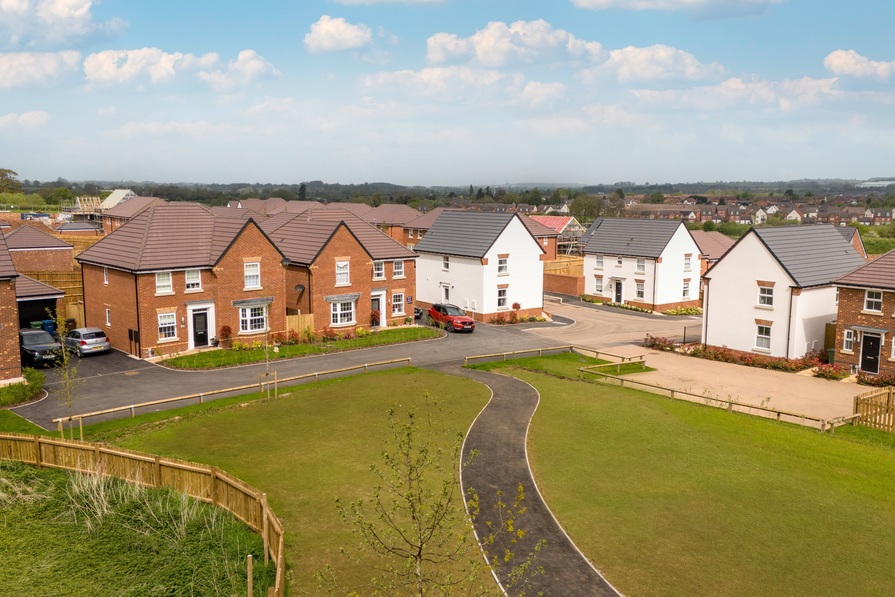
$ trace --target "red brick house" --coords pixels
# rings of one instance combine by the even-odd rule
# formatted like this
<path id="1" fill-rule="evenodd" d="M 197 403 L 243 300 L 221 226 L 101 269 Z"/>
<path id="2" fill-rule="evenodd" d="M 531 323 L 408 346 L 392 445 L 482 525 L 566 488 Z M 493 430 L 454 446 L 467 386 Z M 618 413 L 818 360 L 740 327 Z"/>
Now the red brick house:
<path id="1" fill-rule="evenodd" d="M 4 239 L 0 235 L 0 385 L 4 385 L 22 381 L 21 365 L 18 336 L 19 322 L 16 295 L 16 281 L 18 276 Z"/>
<path id="2" fill-rule="evenodd" d="M 46 231 L 29 224 L 24 224 L 12 230 L 5 234 L 5 241 L 17 271 L 28 272 L 71 272 L 74 268 L 74 249 L 72 245 L 55 236 L 47 229 L 41 225 Z"/>
<path id="3" fill-rule="evenodd" d="M 269 326 L 271 332 L 285 331 L 285 280 L 282 254 L 252 219 L 215 217 L 207 207 L 191 203 L 173 203 L 152 206 L 76 257 L 82 266 L 86 325 L 103 327 L 113 346 L 141 358 L 210 345 L 226 325 L 231 331 L 233 340 L 248 343 L 263 341 Z"/>
<path id="4" fill-rule="evenodd" d="M 838 308 L 836 324 L 836 338 L 834 362 L 872 374 L 886 373 L 895 374 L 895 279 L 895 250 L 890 252 L 858 268 L 835 281 L 838 291 Z"/>
<path id="5" fill-rule="evenodd" d="M 300 215 L 281 213 L 262 222 L 261 227 L 285 255 L 287 299 L 287 314 L 314 314 L 314 328 L 319 331 L 327 327 L 335 329 L 403 324 L 406 317 L 412 317 L 416 282 L 416 254 L 371 225 L 347 212 L 334 209 L 315 209 Z"/>
<path id="6" fill-rule="evenodd" d="M 140 197 L 134 196 L 120 202 L 102 213 L 102 229 L 105 234 L 109 234 L 150 206 L 166 203 L 164 200 L 156 197 Z"/>

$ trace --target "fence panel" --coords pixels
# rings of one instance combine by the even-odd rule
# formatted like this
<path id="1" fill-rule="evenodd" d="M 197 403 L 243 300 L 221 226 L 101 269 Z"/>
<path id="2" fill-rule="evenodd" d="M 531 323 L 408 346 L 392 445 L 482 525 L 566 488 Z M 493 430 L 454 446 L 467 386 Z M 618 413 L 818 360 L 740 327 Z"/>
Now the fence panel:
<path id="1" fill-rule="evenodd" d="M 20 461 L 40 467 L 49 467 L 89 473 L 100 473 L 145 486 L 166 486 L 203 501 L 210 502 L 232 513 L 254 531 L 261 533 L 265 544 L 265 554 L 274 560 L 276 568 L 276 581 L 269 593 L 277 597 L 285 595 L 285 575 L 284 530 L 280 521 L 267 505 L 262 493 L 232 475 L 206 465 L 177 460 L 80 441 L 2 432 L 0 436 L 0 459 Z"/>
<path id="2" fill-rule="evenodd" d="M 888 387 L 869 391 L 855 397 L 854 409 L 857 423 L 869 427 L 889 432 L 895 432 L 895 399 L 893 399 L 893 387 Z"/>
<path id="3" fill-rule="evenodd" d="M 301 314 L 299 315 L 286 315 L 286 326 L 288 331 L 292 331 L 301 335 L 306 329 L 314 329 L 314 314 Z"/>

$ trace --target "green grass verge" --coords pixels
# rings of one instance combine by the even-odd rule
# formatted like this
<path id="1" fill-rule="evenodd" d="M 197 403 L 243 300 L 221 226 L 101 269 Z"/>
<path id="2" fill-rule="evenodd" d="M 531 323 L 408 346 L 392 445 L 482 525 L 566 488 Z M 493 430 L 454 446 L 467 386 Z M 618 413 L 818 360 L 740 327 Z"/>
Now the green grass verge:
<path id="1" fill-rule="evenodd" d="M 0 462 L 0 556 L 5 564 L 0 569 L 0 595 L 116 595 L 120 596 L 165 595 L 245 595 L 247 590 L 246 555 L 253 554 L 253 581 L 257 596 L 273 584 L 274 566 L 263 566 L 262 539 L 229 513 L 165 489 L 143 489 L 116 479 L 41 469 L 19 463 Z"/>
<path id="2" fill-rule="evenodd" d="M 288 388 L 277 400 L 242 400 L 223 408 L 210 408 L 168 411 L 163 419 L 105 423 L 84 428 L 90 436 L 130 448 L 218 466 L 267 493 L 270 503 L 287 528 L 286 558 L 292 568 L 289 576 L 293 594 L 317 593 L 313 574 L 332 563 L 342 581 L 353 587 L 372 577 L 368 560 L 357 566 L 347 565 L 338 549 L 355 544 L 355 536 L 339 519 L 333 502 L 337 496 L 347 502 L 369 496 L 375 481 L 369 467 L 378 460 L 388 434 L 386 410 L 393 405 L 401 412 L 411 408 L 422 413 L 428 392 L 446 407 L 442 422 L 448 432 L 464 432 L 489 398 L 488 390 L 475 382 L 428 371 L 408 368 L 372 373 Z M 362 594 L 369 594 L 369 586 L 357 589 Z"/>
<path id="3" fill-rule="evenodd" d="M 42 435 L 47 433 L 44 429 L 28 421 L 17 414 L 13 411 L 4 409 L 0 411 L 0 431 L 18 433 L 24 433 Z"/>
<path id="4" fill-rule="evenodd" d="M 542 399 L 531 426 L 529 453 L 533 469 L 546 501 L 578 546 L 624 594 L 667 596 L 690 595 L 890 595 L 895 582 L 895 493 L 895 449 L 882 446 L 872 434 L 862 434 L 854 442 L 847 434 L 825 435 L 817 431 L 608 385 L 579 383 L 517 369 L 513 374 L 537 387 Z"/>
<path id="5" fill-rule="evenodd" d="M 504 361 L 498 361 L 474 364 L 469 368 L 491 371 L 509 368 L 519 368 L 533 371 L 537 371 L 569 379 L 578 379 L 593 380 L 596 375 L 580 373 L 579 368 L 600 365 L 610 365 L 610 361 L 596 359 L 575 353 L 566 352 L 542 357 L 532 357 L 511 359 Z M 656 370 L 634 363 L 621 365 L 620 371 L 609 367 L 602 369 L 604 373 L 611 375 L 623 375 Z"/>
<path id="6" fill-rule="evenodd" d="M 275 349 L 271 348 L 266 354 L 264 348 L 256 348 L 248 350 L 235 350 L 229 349 L 211 350 L 165 359 L 162 364 L 179 369 L 211 369 L 264 362 L 268 359 L 277 360 L 366 348 L 403 343 L 441 337 L 443 332 L 428 327 L 416 326 L 387 329 L 359 338 L 339 340 L 308 344 L 280 345 Z"/>

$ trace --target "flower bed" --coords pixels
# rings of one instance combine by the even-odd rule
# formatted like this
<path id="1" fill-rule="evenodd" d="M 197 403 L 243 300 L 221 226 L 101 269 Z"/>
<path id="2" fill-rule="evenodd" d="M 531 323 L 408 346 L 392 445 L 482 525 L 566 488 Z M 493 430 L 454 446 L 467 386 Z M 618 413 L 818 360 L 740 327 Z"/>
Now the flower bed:
<path id="1" fill-rule="evenodd" d="M 825 355 L 820 351 L 813 351 L 799 358 L 793 359 L 788 359 L 780 357 L 773 357 L 730 349 L 725 346 L 719 347 L 696 344 L 678 351 L 682 354 L 698 358 L 786 372 L 796 372 L 819 366 L 824 363 Z M 671 339 L 647 335 L 642 344 L 644 347 L 666 351 L 677 351 L 677 347 Z"/>
<path id="2" fill-rule="evenodd" d="M 862 385 L 878 387 L 895 386 L 895 374 L 889 373 L 880 373 L 876 375 L 869 374 L 860 370 L 857 375 L 857 382 Z"/>

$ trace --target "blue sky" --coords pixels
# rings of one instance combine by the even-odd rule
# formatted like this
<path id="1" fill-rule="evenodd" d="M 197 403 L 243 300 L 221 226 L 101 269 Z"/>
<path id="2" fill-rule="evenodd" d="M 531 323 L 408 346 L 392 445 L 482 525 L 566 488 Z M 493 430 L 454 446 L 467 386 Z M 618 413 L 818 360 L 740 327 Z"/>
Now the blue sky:
<path id="1" fill-rule="evenodd" d="M 170 182 L 390 182 L 407 185 L 499 185 L 519 183 L 643 183 L 895 176 L 895 3 L 879 0 L 319 0 L 250 2 L 191 0 L 0 0 L 0 166 L 18 171 L 21 179 L 124 180 Z"/>

